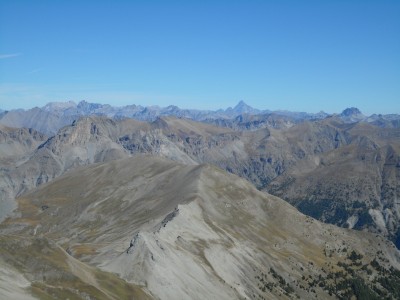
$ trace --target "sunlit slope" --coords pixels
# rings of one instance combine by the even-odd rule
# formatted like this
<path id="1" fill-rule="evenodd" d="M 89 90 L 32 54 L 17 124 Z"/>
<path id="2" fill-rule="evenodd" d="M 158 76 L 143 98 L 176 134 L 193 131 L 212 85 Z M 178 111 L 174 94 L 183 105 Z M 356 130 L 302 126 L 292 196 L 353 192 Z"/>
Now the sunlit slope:
<path id="1" fill-rule="evenodd" d="M 159 299 L 232 299 L 317 298 L 333 298 L 353 290 L 337 288 L 337 283 L 343 281 L 343 286 L 351 285 L 350 278 L 354 278 L 365 290 L 373 292 L 372 280 L 393 274 L 399 267 L 399 253 L 392 244 L 370 234 L 343 229 L 321 223 L 303 215 L 281 199 L 259 192 L 249 182 L 208 165 L 189 166 L 150 156 L 138 156 L 89 166 L 70 172 L 32 192 L 18 199 L 19 211 L 1 225 L 2 239 L 5 246 L 1 252 L 32 284 L 31 290 L 34 295 L 50 294 L 48 286 L 61 293 L 67 290 L 79 295 L 93 288 L 93 292 L 111 293 L 102 276 L 111 276 L 121 288 L 116 292 L 126 295 L 128 288 L 144 298 L 145 293 Z M 61 271 L 72 275 L 79 283 L 71 282 L 63 287 L 64 277 L 58 275 Z M 395 293 L 376 283 L 376 289 L 389 293 Z"/>

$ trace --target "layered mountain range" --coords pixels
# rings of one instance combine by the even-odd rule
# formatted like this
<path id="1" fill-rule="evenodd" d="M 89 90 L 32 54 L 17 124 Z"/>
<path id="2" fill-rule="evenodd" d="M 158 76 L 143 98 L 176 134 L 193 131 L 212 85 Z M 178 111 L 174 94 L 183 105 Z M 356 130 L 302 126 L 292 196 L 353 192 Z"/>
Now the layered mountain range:
<path id="1" fill-rule="evenodd" d="M 11 127 L 19 127 L 32 128 L 49 135 L 54 135 L 62 127 L 83 116 L 89 116 L 93 115 L 104 116 L 115 119 L 130 118 L 146 121 L 153 121 L 162 116 L 172 116 L 221 125 L 243 130 L 244 129 L 252 129 L 275 124 L 277 126 L 288 126 L 306 120 L 314 120 L 323 119 L 331 115 L 324 112 L 315 113 L 280 111 L 261 110 L 253 108 L 241 101 L 233 108 L 221 109 L 214 111 L 208 110 L 182 109 L 176 106 L 171 105 L 167 107 L 151 106 L 145 107 L 138 105 L 131 105 L 119 107 L 115 107 L 107 104 L 90 103 L 86 101 L 82 101 L 77 104 L 71 101 L 69 102 L 53 102 L 48 104 L 41 108 L 37 107 L 27 110 L 19 109 L 7 111 L 0 111 L 0 124 Z M 382 127 L 400 127 L 400 115 L 393 114 L 385 115 L 376 114 L 369 116 L 365 116 L 356 108 L 348 108 L 338 115 L 344 122 L 367 122 Z"/>
<path id="2" fill-rule="evenodd" d="M 342 298 L 361 297 L 360 288 L 371 297 L 400 297 L 400 292 L 391 286 L 400 283 L 399 252 L 390 241 L 400 247 L 400 187 L 400 132 L 397 115 L 364 117 L 355 107 L 336 115 L 258 111 L 240 102 L 235 108 L 215 112 L 137 107 L 115 108 L 106 105 L 70 102 L 49 104 L 32 110 L 3 112 L 0 121 L 16 127 L 0 126 L 1 225 L 0 232 L 4 248 L 0 255 L 3 273 L 16 280 L 7 287 L 0 286 L 0 294 L 10 293 L 25 297 L 120 299 L 135 295 L 139 298 L 218 298 Z M 40 130 L 23 128 L 24 124 L 35 124 Z M 115 289 L 104 283 L 112 280 Z M 312 218 L 346 228 L 321 223 Z M 35 255 L 24 255 L 23 248 Z M 178 115 L 179 110 L 192 115 Z M 35 117 L 26 117 L 35 110 Z"/>

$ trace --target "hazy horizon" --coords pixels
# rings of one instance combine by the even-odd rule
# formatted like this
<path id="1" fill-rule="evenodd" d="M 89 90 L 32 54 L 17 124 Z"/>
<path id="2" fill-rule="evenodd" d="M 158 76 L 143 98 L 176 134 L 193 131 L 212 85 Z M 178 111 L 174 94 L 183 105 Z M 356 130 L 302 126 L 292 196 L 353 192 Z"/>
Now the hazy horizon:
<path id="1" fill-rule="evenodd" d="M 110 105 L 114 107 L 123 107 L 131 105 L 135 105 L 145 107 L 157 107 L 164 108 L 170 106 L 176 106 L 181 109 L 199 110 L 210 111 L 216 111 L 221 109 L 224 110 L 231 108 L 232 109 L 234 108 L 242 102 L 243 102 L 253 108 L 262 111 L 272 111 L 270 112 L 277 111 L 299 112 L 312 113 L 319 113 L 321 112 L 331 114 L 338 114 L 349 108 L 353 108 L 355 107 L 350 106 L 342 108 L 340 111 L 333 112 L 329 112 L 321 110 L 313 111 L 298 110 L 298 111 L 293 110 L 281 109 L 271 110 L 273 109 L 255 107 L 251 105 L 249 105 L 246 101 L 242 100 L 232 105 L 225 107 L 221 107 L 214 109 L 206 109 L 208 108 L 203 109 L 191 107 L 182 107 L 174 104 L 170 104 L 165 106 L 161 106 L 156 104 L 145 104 L 143 105 L 135 103 L 132 103 L 124 105 L 113 105 L 109 103 L 104 103 L 90 101 L 83 99 L 79 101 L 70 100 L 62 101 L 56 101 L 48 102 L 42 105 L 36 105 L 29 107 L 24 108 L 20 107 L 8 109 L 4 109 L 3 107 L 0 107 L 0 110 L 6 111 L 19 110 L 19 109 L 26 110 L 32 109 L 37 107 L 42 108 L 49 104 L 54 103 L 64 104 L 72 102 L 76 105 L 83 101 L 93 104 Z M 360 111 L 365 115 L 372 115 L 370 114 L 365 114 L 361 109 Z M 375 113 L 378 114 L 380 113 Z"/>

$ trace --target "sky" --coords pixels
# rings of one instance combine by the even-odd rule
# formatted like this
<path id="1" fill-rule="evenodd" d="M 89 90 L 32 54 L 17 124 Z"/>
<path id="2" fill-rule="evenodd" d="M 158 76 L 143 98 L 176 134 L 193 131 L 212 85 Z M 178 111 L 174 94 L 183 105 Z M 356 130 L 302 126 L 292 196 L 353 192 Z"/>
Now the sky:
<path id="1" fill-rule="evenodd" d="M 400 113 L 400 1 L 339 0 L 303 1 L 235 1 L 150 1 L 89 1 L 46 1 L 0 0 L 0 109 L 29 108 L 55 101 L 85 101 L 111 104 L 117 106 L 132 104 L 165 106 L 173 104 L 183 108 L 215 109 L 233 106 L 241 100 L 256 108 L 261 109 L 337 113 L 350 106 L 358 107 L 364 114 L 381 113 Z"/>

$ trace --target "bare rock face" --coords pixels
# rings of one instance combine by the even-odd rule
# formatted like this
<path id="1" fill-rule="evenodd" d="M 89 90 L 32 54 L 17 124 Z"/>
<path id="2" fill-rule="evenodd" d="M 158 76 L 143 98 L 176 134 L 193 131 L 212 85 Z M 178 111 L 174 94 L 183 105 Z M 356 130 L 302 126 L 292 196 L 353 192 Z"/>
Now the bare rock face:
<path id="1" fill-rule="evenodd" d="M 163 299 L 234 299 L 253 298 L 278 299 L 328 299 L 336 297 L 356 297 L 386 295 L 395 295 L 397 288 L 384 282 L 399 280 L 400 253 L 390 242 L 369 233 L 340 228 L 319 222 L 302 214 L 281 199 L 259 191 L 247 181 L 209 165 L 186 165 L 152 156 L 139 156 L 82 167 L 66 174 L 17 199 L 19 207 L 14 216 L 0 225 L 2 247 L 0 251 L 0 258 L 12 263 L 6 266 L 25 279 L 21 281 L 31 283 L 31 288 L 22 288 L 23 292 L 39 297 L 54 295 L 71 298 L 85 295 L 99 299 L 128 299 L 132 297 Z"/>

